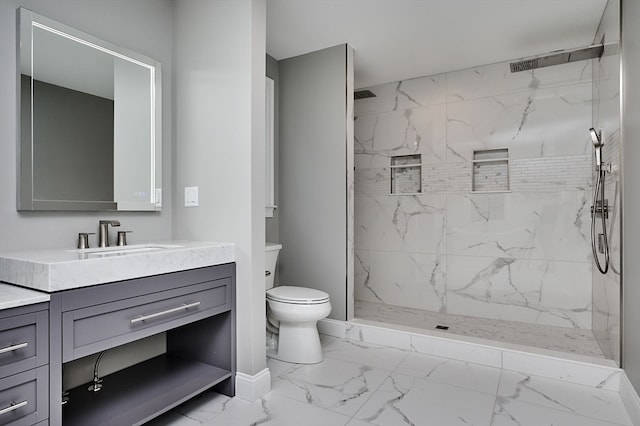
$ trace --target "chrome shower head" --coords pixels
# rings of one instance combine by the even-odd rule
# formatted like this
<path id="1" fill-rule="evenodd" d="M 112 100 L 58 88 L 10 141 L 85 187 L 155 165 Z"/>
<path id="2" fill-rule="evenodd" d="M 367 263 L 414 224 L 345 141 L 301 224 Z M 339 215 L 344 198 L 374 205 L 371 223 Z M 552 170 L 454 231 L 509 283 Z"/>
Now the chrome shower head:
<path id="1" fill-rule="evenodd" d="M 592 128 L 589 129 L 590 134 L 594 147 L 598 148 L 602 146 L 603 144 L 601 137 L 601 133 Z"/>

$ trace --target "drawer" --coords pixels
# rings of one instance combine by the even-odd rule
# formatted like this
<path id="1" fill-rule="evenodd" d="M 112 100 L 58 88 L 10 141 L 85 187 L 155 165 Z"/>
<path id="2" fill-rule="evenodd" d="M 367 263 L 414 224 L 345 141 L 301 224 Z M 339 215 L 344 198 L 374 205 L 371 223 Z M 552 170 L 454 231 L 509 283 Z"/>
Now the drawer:
<path id="1" fill-rule="evenodd" d="M 63 313 L 63 363 L 133 341 L 218 314 L 231 308 L 231 278 L 226 278 L 181 288 L 89 307 Z"/>
<path id="2" fill-rule="evenodd" d="M 0 322 L 0 378 L 38 367 L 48 363 L 48 314 L 46 310 L 38 312 L 2 318 Z"/>
<path id="3" fill-rule="evenodd" d="M 0 380 L 0 425 L 9 425 L 13 426 L 26 425 L 32 425 L 48 418 L 48 366 L 44 366 L 38 368 L 17 374 Z"/>

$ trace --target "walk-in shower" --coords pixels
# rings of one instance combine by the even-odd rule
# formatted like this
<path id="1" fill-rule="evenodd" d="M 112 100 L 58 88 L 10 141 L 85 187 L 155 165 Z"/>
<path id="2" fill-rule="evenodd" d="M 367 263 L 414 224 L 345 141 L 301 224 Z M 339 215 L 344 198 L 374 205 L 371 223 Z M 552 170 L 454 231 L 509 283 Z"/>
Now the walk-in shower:
<path id="1" fill-rule="evenodd" d="M 617 311 L 613 294 L 619 260 L 617 174 L 606 175 L 611 163 L 616 171 L 619 134 L 616 125 L 615 53 L 608 44 L 589 47 L 587 52 L 542 56 L 526 64 L 508 61 L 367 88 L 378 98 L 355 101 L 354 266 L 354 318 L 431 333 L 442 333 L 575 354 L 616 360 Z M 416 158 L 416 163 L 402 164 L 403 191 L 389 191 L 399 171 L 397 159 Z M 506 155 L 477 163 L 475 153 L 499 150 Z M 524 72 L 505 73 L 510 67 Z M 594 126 L 589 138 L 584 132 Z"/>
<path id="2" fill-rule="evenodd" d="M 594 262 L 601 274 L 607 274 L 609 267 L 610 258 L 609 251 L 609 239 L 607 233 L 607 220 L 609 216 L 609 210 L 608 201 L 605 197 L 605 182 L 606 174 L 610 172 L 610 165 L 602 161 L 602 149 L 605 142 L 601 131 L 597 131 L 591 127 L 589 131 L 594 148 L 595 158 L 595 167 L 596 175 L 593 196 L 593 204 L 591 208 L 591 243 Z M 600 219 L 602 233 L 597 231 L 597 224 L 599 218 Z M 603 261 L 600 260 L 600 253 L 603 257 Z"/>

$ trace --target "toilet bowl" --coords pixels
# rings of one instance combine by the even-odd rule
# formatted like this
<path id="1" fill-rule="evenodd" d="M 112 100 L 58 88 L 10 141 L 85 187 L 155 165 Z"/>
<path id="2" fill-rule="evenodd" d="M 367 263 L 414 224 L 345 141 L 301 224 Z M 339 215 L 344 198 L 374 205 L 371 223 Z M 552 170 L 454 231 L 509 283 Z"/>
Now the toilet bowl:
<path id="1" fill-rule="evenodd" d="M 323 357 L 317 326 L 317 321 L 328 316 L 332 310 L 328 294 L 319 290 L 295 286 L 274 286 L 274 274 L 279 250 L 283 247 L 279 244 L 266 244 L 266 265 L 267 269 L 266 278 L 267 324 L 267 331 L 277 336 L 277 345 L 268 345 L 268 355 L 276 359 L 287 362 L 306 364 L 320 363 Z"/>

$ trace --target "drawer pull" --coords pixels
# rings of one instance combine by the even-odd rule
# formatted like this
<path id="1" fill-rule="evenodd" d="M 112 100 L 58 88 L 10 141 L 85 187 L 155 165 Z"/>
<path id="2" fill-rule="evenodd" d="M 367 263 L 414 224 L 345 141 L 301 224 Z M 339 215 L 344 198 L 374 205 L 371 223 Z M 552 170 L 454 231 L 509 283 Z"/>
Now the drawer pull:
<path id="1" fill-rule="evenodd" d="M 0 349 L 0 354 L 1 354 L 13 351 L 24 348 L 28 346 L 28 344 L 29 343 L 25 342 L 23 343 L 22 343 L 10 346 Z"/>
<path id="2" fill-rule="evenodd" d="M 184 304 L 178 307 L 173 308 L 163 311 L 143 316 L 138 317 L 131 320 L 131 324 L 135 324 L 141 322 L 177 312 L 199 306 L 201 302 L 196 302 L 188 304 Z"/>
<path id="3" fill-rule="evenodd" d="M 11 405 L 1 410 L 0 411 L 0 415 L 2 415 L 18 409 L 27 405 L 28 401 L 27 402 L 26 400 L 19 403 L 11 403 Z"/>

